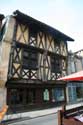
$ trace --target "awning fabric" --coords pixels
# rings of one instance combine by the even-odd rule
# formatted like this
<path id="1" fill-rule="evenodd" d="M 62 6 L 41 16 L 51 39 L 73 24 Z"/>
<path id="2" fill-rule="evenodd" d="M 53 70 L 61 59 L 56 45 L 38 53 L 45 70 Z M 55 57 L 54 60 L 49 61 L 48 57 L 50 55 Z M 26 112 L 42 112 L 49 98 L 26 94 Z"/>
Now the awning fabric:
<path id="1" fill-rule="evenodd" d="M 57 80 L 70 81 L 82 81 L 83 79 L 83 70 L 72 74 L 70 74 L 70 75 L 59 78 Z"/>

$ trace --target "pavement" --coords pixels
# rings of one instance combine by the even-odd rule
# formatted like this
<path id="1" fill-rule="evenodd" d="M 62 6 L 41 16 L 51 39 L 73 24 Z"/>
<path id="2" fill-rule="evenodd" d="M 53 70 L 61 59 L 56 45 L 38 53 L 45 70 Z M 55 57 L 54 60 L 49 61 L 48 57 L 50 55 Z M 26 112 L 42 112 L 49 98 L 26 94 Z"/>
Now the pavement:
<path id="1" fill-rule="evenodd" d="M 19 119 L 27 118 L 28 119 L 39 117 L 51 114 L 56 113 L 58 113 L 56 112 L 62 108 L 60 105 L 59 107 L 51 108 L 42 110 L 32 111 L 20 113 L 17 114 L 7 115 L 4 117 L 4 121 L 14 120 Z M 82 106 L 83 104 L 82 105 L 83 102 L 74 104 L 67 105 L 66 109 L 67 108 L 68 109 L 80 106 Z"/>

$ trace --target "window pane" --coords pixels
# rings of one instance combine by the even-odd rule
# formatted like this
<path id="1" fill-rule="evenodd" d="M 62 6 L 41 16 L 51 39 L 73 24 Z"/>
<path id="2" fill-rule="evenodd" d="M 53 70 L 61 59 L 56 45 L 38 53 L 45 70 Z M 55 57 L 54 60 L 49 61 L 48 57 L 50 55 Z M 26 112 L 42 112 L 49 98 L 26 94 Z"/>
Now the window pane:
<path id="1" fill-rule="evenodd" d="M 29 58 L 29 53 L 26 51 L 23 52 L 23 57 L 25 58 Z"/>
<path id="2" fill-rule="evenodd" d="M 55 72 L 55 57 L 53 56 L 51 56 L 51 71 L 54 72 Z"/>
<path id="3" fill-rule="evenodd" d="M 53 89 L 52 90 L 52 100 L 53 102 L 58 101 L 63 101 L 64 99 L 64 92 L 63 88 L 55 88 Z"/>
<path id="4" fill-rule="evenodd" d="M 83 94 L 83 88 L 81 87 L 76 87 L 77 98 L 82 98 Z"/>
<path id="5" fill-rule="evenodd" d="M 60 58 L 59 57 L 51 56 L 51 71 L 55 73 L 55 72 L 59 72 L 60 70 Z"/>
<path id="6" fill-rule="evenodd" d="M 22 68 L 27 69 L 32 69 L 36 70 L 37 69 L 38 59 L 38 53 L 37 52 L 30 50 L 32 51 L 24 49 L 23 52 L 23 61 Z"/>

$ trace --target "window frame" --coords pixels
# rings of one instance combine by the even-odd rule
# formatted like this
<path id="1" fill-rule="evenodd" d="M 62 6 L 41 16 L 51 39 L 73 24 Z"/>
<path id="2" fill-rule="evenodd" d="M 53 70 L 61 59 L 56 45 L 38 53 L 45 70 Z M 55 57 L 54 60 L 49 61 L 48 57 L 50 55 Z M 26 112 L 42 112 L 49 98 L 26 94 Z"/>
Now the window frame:
<path id="1" fill-rule="evenodd" d="M 30 49 L 23 48 L 22 57 L 22 68 L 25 69 L 37 70 L 38 64 L 38 52 L 34 50 Z M 26 54 L 27 55 L 23 55 L 25 50 Z M 26 62 L 25 64 L 23 63 Z M 33 56 L 34 55 L 36 56 Z"/>
<path id="2" fill-rule="evenodd" d="M 65 97 L 64 88 L 60 87 L 55 87 L 57 88 L 52 88 L 52 102 L 64 101 L 65 99 Z"/>
<path id="3" fill-rule="evenodd" d="M 61 66 L 60 62 L 61 62 L 59 57 L 55 55 L 52 55 L 51 58 L 51 72 L 53 73 L 60 72 L 61 68 Z"/>

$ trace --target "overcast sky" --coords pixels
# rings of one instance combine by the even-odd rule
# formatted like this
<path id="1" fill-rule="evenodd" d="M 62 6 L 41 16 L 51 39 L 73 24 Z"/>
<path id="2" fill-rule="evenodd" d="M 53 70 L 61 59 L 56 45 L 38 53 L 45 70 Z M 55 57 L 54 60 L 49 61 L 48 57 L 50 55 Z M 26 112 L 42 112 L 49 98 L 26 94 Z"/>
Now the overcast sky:
<path id="1" fill-rule="evenodd" d="M 0 13 L 7 15 L 13 14 L 12 13 L 12 12 L 18 9 L 19 10 L 30 16 L 31 16 L 36 19 L 48 24 L 49 25 L 57 29 L 62 32 L 71 37 L 76 41 L 72 42 L 68 42 L 68 49 L 74 51 L 72 52 L 77 51 L 81 49 L 83 49 L 83 0 L 0 0 Z"/>

